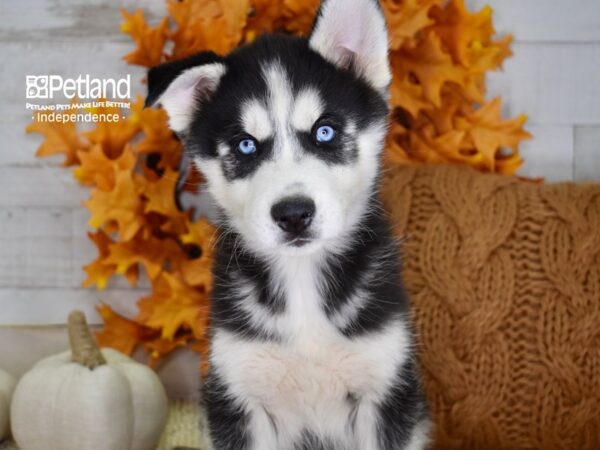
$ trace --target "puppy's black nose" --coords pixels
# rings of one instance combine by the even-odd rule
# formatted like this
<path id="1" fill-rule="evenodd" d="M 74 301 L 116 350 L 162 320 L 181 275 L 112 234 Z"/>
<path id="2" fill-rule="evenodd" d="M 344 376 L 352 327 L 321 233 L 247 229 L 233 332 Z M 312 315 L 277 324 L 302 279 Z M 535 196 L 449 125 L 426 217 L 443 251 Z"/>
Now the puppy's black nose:
<path id="1" fill-rule="evenodd" d="M 271 215 L 273 219 L 281 229 L 293 235 L 300 235 L 309 226 L 312 221 L 316 208 L 313 200 L 306 197 L 296 196 L 282 199 L 272 206 L 271 211 Z"/>

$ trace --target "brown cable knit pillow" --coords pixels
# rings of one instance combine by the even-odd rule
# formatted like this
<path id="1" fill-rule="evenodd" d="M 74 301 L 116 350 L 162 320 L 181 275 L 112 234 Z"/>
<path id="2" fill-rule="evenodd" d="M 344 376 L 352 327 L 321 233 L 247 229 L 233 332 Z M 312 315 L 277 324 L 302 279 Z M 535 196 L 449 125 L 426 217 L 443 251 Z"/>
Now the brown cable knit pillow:
<path id="1" fill-rule="evenodd" d="M 600 185 L 537 185 L 502 176 L 486 175 L 461 167 L 396 168 L 384 175 L 383 198 L 403 245 L 405 284 L 411 295 L 419 342 L 425 389 L 435 418 L 435 449 L 471 449 L 494 450 L 539 449 L 600 450 Z"/>

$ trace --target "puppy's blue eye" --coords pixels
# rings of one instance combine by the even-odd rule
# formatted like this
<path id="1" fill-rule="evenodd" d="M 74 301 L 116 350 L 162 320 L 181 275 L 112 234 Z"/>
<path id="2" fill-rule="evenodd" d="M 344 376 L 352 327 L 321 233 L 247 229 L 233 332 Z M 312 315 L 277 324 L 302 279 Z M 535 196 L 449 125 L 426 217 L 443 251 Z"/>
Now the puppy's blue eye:
<path id="1" fill-rule="evenodd" d="M 330 142 L 335 138 L 336 134 L 336 132 L 333 127 L 332 127 L 328 125 L 323 125 L 319 127 L 318 127 L 316 131 L 316 135 L 315 137 L 318 143 L 319 142 Z"/>
<path id="2" fill-rule="evenodd" d="M 251 139 L 244 139 L 239 142 L 238 146 L 238 150 L 244 155 L 248 155 L 252 154 L 256 152 L 257 148 L 255 140 Z"/>

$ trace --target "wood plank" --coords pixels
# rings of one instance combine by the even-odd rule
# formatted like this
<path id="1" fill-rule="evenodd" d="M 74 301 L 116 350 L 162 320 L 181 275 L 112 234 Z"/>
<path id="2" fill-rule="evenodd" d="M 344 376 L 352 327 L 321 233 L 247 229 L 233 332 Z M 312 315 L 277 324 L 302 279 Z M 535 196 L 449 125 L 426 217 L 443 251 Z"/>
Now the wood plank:
<path id="1" fill-rule="evenodd" d="M 23 167 L 0 167 L 0 207 L 31 207 L 50 208 L 55 207 L 80 208 L 83 200 L 88 199 L 89 193 L 87 189 L 79 185 L 73 177 L 71 170 L 60 167 L 42 166 Z"/>
<path id="2" fill-rule="evenodd" d="M 86 277 L 83 267 L 93 261 L 97 256 L 97 250 L 87 236 L 89 213 L 82 208 L 73 209 L 67 208 L 51 208 L 14 207 L 0 209 L 0 288 L 55 288 L 78 289 Z M 109 287 L 125 289 L 131 287 L 123 277 L 115 277 L 109 281 Z M 138 285 L 139 289 L 149 289 L 149 283 L 142 272 Z"/>
<path id="3" fill-rule="evenodd" d="M 129 39 L 120 32 L 119 28 L 122 21 L 121 9 L 132 11 L 138 8 L 143 9 L 151 23 L 156 22 L 165 15 L 166 11 L 164 0 L 63 0 L 59 2 L 55 0 L 28 0 L 26 1 L 6 1 L 0 2 L 0 17 L 4 18 L 0 26 L 0 40 L 9 41 L 39 41 L 44 42 L 71 39 L 94 41 L 100 38 L 104 40 L 123 41 Z"/>
<path id="4" fill-rule="evenodd" d="M 515 56 L 506 62 L 504 71 L 492 73 L 488 77 L 489 97 L 501 96 L 507 106 L 506 111 L 513 116 L 522 113 L 528 114 L 532 123 L 548 125 L 594 125 L 600 123 L 600 60 L 600 44 L 529 44 L 519 43 L 514 46 Z"/>
<path id="5" fill-rule="evenodd" d="M 0 118 L 0 136 L 2 136 L 2 149 L 0 152 L 0 166 L 15 165 L 38 165 L 38 166 L 51 164 L 55 165 L 60 162 L 61 158 L 54 158 L 36 159 L 35 154 L 36 150 L 42 141 L 41 135 L 25 133 L 25 127 L 29 122 L 30 116 L 26 113 L 17 112 L 12 118 L 6 110 Z M 5 109 L 1 105 L 0 110 Z"/>
<path id="6" fill-rule="evenodd" d="M 549 126 L 532 124 L 525 127 L 534 135 L 533 139 L 524 143 L 521 148 L 521 154 L 524 159 L 524 164 L 520 170 L 519 175 L 535 178 L 543 177 L 549 182 L 573 181 L 573 160 L 574 156 L 573 139 L 574 130 L 572 126 Z"/>
<path id="7" fill-rule="evenodd" d="M 596 0 L 578 0 L 574 2 L 570 0 L 468 0 L 468 5 L 473 9 L 479 9 L 488 4 L 494 8 L 494 24 L 500 34 L 513 33 L 518 41 L 529 42 L 588 42 L 592 41 L 600 42 L 600 2 Z"/>
<path id="8" fill-rule="evenodd" d="M 17 377 L 21 376 L 28 370 L 38 361 L 43 358 L 63 351 L 68 348 L 68 340 L 66 326 L 42 327 L 12 328 L 0 326 L 0 361 L 2 361 L 2 368 Z"/>
<path id="9" fill-rule="evenodd" d="M 78 287 L 84 279 L 80 267 L 74 266 L 73 255 L 73 242 L 76 238 L 73 221 L 73 215 L 71 209 L 0 209 L 0 287 Z M 83 223 L 83 229 L 78 231 L 86 230 Z"/>
<path id="10" fill-rule="evenodd" d="M 0 325 L 51 325 L 64 324 L 70 311 L 77 309 L 84 311 L 90 323 L 95 324 L 102 323 L 94 307 L 102 302 L 112 306 L 116 310 L 129 317 L 135 316 L 137 310 L 136 303 L 139 298 L 149 293 L 142 289 L 108 289 L 104 291 L 96 291 L 92 289 L 79 289 L 21 288 L 0 288 Z"/>
<path id="11" fill-rule="evenodd" d="M 575 179 L 578 181 L 591 181 L 600 182 L 600 124 L 592 126 L 577 126 L 575 129 L 575 167 L 574 165 Z"/>
<path id="12" fill-rule="evenodd" d="M 62 325 L 57 326 L 27 327 L 12 327 L 0 326 L 0 360 L 3 369 L 8 371 L 19 378 L 36 363 L 43 358 L 65 351 L 69 346 L 66 327 Z M 158 365 L 156 370 L 164 385 L 168 395 L 172 399 L 196 399 L 200 390 L 200 379 L 198 371 L 199 363 L 198 355 L 186 349 L 182 349 L 175 352 Z M 148 358 L 146 353 L 138 350 L 133 357 L 140 362 L 145 363 Z"/>

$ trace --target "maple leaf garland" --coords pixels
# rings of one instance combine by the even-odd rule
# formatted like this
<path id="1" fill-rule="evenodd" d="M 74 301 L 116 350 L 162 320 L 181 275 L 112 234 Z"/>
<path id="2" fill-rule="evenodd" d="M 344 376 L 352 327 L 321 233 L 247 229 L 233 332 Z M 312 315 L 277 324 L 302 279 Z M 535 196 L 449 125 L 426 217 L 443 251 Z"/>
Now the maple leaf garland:
<path id="1" fill-rule="evenodd" d="M 88 273 L 84 285 L 104 289 L 112 276 L 123 276 L 133 285 L 137 284 L 142 268 L 152 287 L 151 295 L 139 301 L 139 315 L 132 319 L 123 318 L 106 305 L 100 305 L 99 310 L 105 324 L 98 336 L 100 343 L 129 353 L 140 344 L 149 351 L 151 364 L 157 362 L 166 354 L 191 342 L 207 342 L 208 298 L 212 282 L 211 268 L 214 228 L 204 220 L 192 222 L 190 212 L 180 212 L 175 203 L 175 189 L 181 146 L 168 129 L 166 114 L 162 110 L 143 109 L 143 100 L 140 96 L 131 106 L 131 114 L 117 126 L 112 127 L 102 124 L 80 135 L 83 143 L 74 153 L 79 165 L 73 171 L 76 179 L 82 184 L 92 188 L 90 199 L 84 203 L 91 212 L 90 225 L 99 231 L 88 234 L 98 249 L 98 258 L 83 269 Z M 208 346 L 194 344 L 196 351 L 207 351 Z M 70 146 L 64 150 L 73 153 Z"/>
<path id="2" fill-rule="evenodd" d="M 142 98 L 133 101 L 129 117 L 116 123 L 102 123 L 84 133 L 71 123 L 32 123 L 26 131 L 42 133 L 45 137 L 37 156 L 65 155 L 64 165 L 75 166 L 74 176 L 81 184 L 91 188 L 91 198 L 85 203 L 91 214 L 90 225 L 98 230 L 88 234 L 98 250 L 98 258 L 83 268 L 88 275 L 83 285 L 104 289 L 112 276 L 123 276 L 132 284 L 137 284 L 142 268 L 151 284 L 152 293 L 138 302 L 139 312 L 135 318 L 123 318 L 105 304 L 98 307 L 105 324 L 98 336 L 101 343 L 130 353 L 141 344 L 149 353 L 153 364 L 178 347 L 187 346 L 205 356 L 208 351 L 209 296 L 212 284 L 212 251 L 215 235 L 213 226 L 204 220 L 192 222 L 190 212 L 179 211 L 175 203 L 175 183 L 182 147 L 168 128 L 166 113 L 159 109 L 144 109 Z M 530 137 L 523 129 L 525 116 L 510 120 L 502 119 L 500 98 L 485 102 L 485 73 L 501 67 L 503 60 L 509 56 L 512 36 L 496 39 L 489 6 L 475 13 L 468 12 L 463 0 L 381 0 L 388 24 L 391 46 L 390 56 L 393 78 L 391 89 L 392 122 L 385 153 L 386 164 L 455 163 L 472 165 L 478 170 L 513 174 L 521 164 L 518 148 L 521 141 Z M 263 33 L 275 31 L 306 35 L 309 31 L 320 0 L 166 0 L 168 15 L 155 26 L 148 25 L 142 11 L 123 12 L 122 31 L 131 37 L 136 48 L 123 58 L 129 63 L 149 67 L 206 50 L 224 54 Z M 106 113 L 124 113 L 111 107 Z"/>

